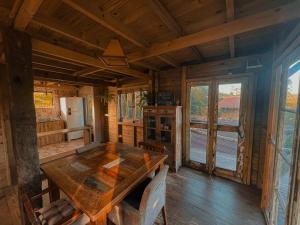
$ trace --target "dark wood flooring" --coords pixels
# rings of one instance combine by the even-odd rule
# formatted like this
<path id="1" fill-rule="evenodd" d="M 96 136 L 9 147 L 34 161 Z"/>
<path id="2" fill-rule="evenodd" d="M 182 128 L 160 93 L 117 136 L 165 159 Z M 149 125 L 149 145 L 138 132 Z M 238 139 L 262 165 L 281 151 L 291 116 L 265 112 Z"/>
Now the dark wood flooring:
<path id="1" fill-rule="evenodd" d="M 265 221 L 261 210 L 259 206 L 260 202 L 260 192 L 250 187 L 232 182 L 228 180 L 216 177 L 211 177 L 204 173 L 186 168 L 181 168 L 178 174 L 170 173 L 167 179 L 167 214 L 170 225 L 265 225 Z"/>

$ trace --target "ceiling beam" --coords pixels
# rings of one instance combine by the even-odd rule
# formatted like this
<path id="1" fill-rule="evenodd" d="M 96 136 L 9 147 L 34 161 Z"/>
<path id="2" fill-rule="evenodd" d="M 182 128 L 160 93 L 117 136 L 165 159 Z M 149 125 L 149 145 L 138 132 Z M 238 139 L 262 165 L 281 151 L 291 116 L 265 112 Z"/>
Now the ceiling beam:
<path id="1" fill-rule="evenodd" d="M 108 13 L 103 12 L 90 1 L 76 0 L 61 0 L 75 10 L 104 27 L 127 40 L 137 46 L 141 48 L 146 48 L 147 46 L 146 42 L 140 39 L 136 33 L 124 24 L 121 23 L 115 19 Z M 165 56 L 160 56 L 159 58 L 173 66 L 180 66 L 172 60 L 168 58 L 165 58 Z"/>
<path id="2" fill-rule="evenodd" d="M 9 17 L 10 19 L 14 19 L 16 16 L 20 7 L 21 7 L 22 1 L 23 0 L 15 0 L 15 1 L 12 8 L 11 9 L 9 13 Z"/>
<path id="3" fill-rule="evenodd" d="M 186 34 L 182 28 L 171 14 L 167 8 L 163 5 L 160 0 L 145 0 L 145 1 L 152 10 L 161 20 L 169 29 L 175 33 L 177 37 L 180 37 L 186 35 Z M 197 57 L 199 57 L 203 62 L 204 60 L 204 59 L 201 53 L 198 48 L 193 46 L 191 49 Z"/>
<path id="4" fill-rule="evenodd" d="M 75 72 L 76 70 L 69 68 L 64 67 L 51 64 L 42 62 L 39 62 L 35 60 L 34 59 L 33 57 L 32 62 L 34 65 L 43 66 L 51 68 L 60 69 L 67 71 L 69 71 L 69 73 Z"/>
<path id="5" fill-rule="evenodd" d="M 39 8 L 43 2 L 43 0 L 24 0 L 16 16 L 14 23 L 14 27 L 19 30 L 25 30 L 27 26 L 33 17 L 37 12 Z"/>
<path id="6" fill-rule="evenodd" d="M 102 81 L 98 79 L 94 79 L 83 77 L 77 77 L 69 75 L 64 75 L 56 73 L 49 73 L 41 71 L 34 71 L 34 79 L 36 80 L 55 81 L 72 84 L 92 85 L 94 86 L 96 85 L 115 86 L 115 83 L 112 82 Z"/>
<path id="7" fill-rule="evenodd" d="M 31 26 L 38 28 L 45 28 L 49 30 L 73 40 L 79 42 L 88 47 L 94 48 L 100 51 L 104 51 L 104 47 L 92 42 L 88 40 L 85 40 L 80 33 L 75 31 L 67 26 L 64 25 L 55 19 L 52 18 L 47 16 L 37 15 L 36 15 L 32 21 L 30 23 Z M 155 70 L 159 70 L 159 69 L 152 65 L 148 63 L 141 63 L 137 62 L 133 63 L 145 68 Z"/>
<path id="8" fill-rule="evenodd" d="M 72 74 L 75 76 L 81 76 L 83 77 L 89 75 L 105 70 L 106 69 L 101 68 L 97 68 L 91 67 L 92 68 L 87 68 L 80 71 L 78 71 Z"/>
<path id="9" fill-rule="evenodd" d="M 36 39 L 32 39 L 32 50 L 37 52 L 42 53 L 56 57 L 76 62 L 90 66 L 104 69 L 134 77 L 142 79 L 148 79 L 148 76 L 146 74 L 139 71 L 124 67 L 108 67 L 104 65 L 101 61 L 96 58 L 77 52 L 68 49 L 55 45 L 42 41 Z"/>
<path id="10" fill-rule="evenodd" d="M 184 36 L 167 42 L 157 43 L 146 49 L 141 51 L 129 54 L 128 56 L 132 62 L 167 53 L 189 47 L 194 46 L 216 40 L 251 31 L 281 23 L 283 23 L 300 17 L 299 10 L 300 5 L 299 1 L 292 3 L 288 4 L 272 9 L 257 13 L 257 14 L 249 16 L 234 20 L 230 22 L 215 26 L 196 33 Z"/>
<path id="11" fill-rule="evenodd" d="M 234 0 L 226 0 L 226 10 L 227 22 L 233 21 L 235 16 L 235 13 Z M 234 35 L 230 36 L 229 37 L 229 45 L 231 59 L 235 57 L 235 40 Z"/>

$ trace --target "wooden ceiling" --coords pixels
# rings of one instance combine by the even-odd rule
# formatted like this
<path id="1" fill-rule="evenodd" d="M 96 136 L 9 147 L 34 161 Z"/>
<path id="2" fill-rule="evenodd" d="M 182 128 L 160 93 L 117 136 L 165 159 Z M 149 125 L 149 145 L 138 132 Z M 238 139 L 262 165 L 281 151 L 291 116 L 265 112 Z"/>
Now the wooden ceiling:
<path id="1" fill-rule="evenodd" d="M 169 67 L 178 67 L 183 64 L 198 63 L 264 52 L 271 49 L 280 32 L 291 28 L 299 16 L 299 4 L 292 0 L 88 0 L 0 0 L 0 18 L 2 22 L 29 33 L 33 39 L 33 66 L 34 72 L 39 79 L 62 79 L 66 77 L 71 80 L 75 77 L 75 81 L 84 83 L 105 82 L 111 84 L 133 77 L 139 79 L 145 79 L 149 70 L 159 70 Z M 108 68 L 104 65 L 97 58 L 112 38 L 119 38 L 130 63 L 130 68 Z"/>

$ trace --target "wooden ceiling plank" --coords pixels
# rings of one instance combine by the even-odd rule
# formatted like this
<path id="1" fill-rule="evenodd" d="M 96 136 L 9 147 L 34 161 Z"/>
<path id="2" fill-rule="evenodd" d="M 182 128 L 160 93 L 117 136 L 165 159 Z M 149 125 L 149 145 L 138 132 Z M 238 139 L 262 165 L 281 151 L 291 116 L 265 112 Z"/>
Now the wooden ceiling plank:
<path id="1" fill-rule="evenodd" d="M 19 30 L 25 30 L 29 23 L 33 17 L 37 12 L 39 8 L 43 2 L 43 0 L 24 0 L 22 5 L 19 10 L 16 16 L 14 23 L 14 27 Z"/>
<path id="2" fill-rule="evenodd" d="M 226 10 L 227 22 L 233 21 L 235 16 L 235 11 L 234 0 L 226 0 Z M 230 57 L 233 58 L 235 57 L 235 39 L 233 35 L 231 36 L 229 36 L 229 43 Z"/>
<path id="3" fill-rule="evenodd" d="M 142 79 L 148 79 L 147 75 L 139 71 L 124 67 L 108 67 L 104 65 L 101 61 L 96 58 L 77 52 L 68 49 L 55 45 L 42 41 L 36 39 L 32 39 L 32 48 L 34 51 L 42 53 L 56 57 L 61 58 L 68 60 L 73 61 L 93 67 L 101 68 L 109 70 L 114 72 L 128 75 L 134 77 Z"/>
<path id="4" fill-rule="evenodd" d="M 52 18 L 39 15 L 34 17 L 30 24 L 34 25 L 32 26 L 42 27 L 52 31 L 61 35 L 67 37 L 71 39 L 79 42 L 89 47 L 95 48 L 102 51 L 105 49 L 103 46 L 100 46 L 96 44 L 86 40 L 73 30 Z"/>
<path id="5" fill-rule="evenodd" d="M 300 17 L 299 10 L 300 4 L 298 1 L 293 3 L 271 9 L 249 16 L 234 20 L 230 22 L 215 26 L 193 34 L 188 35 L 169 41 L 155 44 L 145 50 L 139 52 L 135 52 L 128 55 L 129 60 L 132 62 L 167 53 L 185 48 L 202 44 L 212 41 L 224 38 L 243 33 L 278 24 L 286 22 Z"/>
<path id="6" fill-rule="evenodd" d="M 171 14 L 168 9 L 164 6 L 160 0 L 145 0 L 145 1 L 156 15 L 160 18 L 163 23 L 179 37 L 186 35 L 186 34 L 182 28 Z M 195 47 L 191 47 L 191 49 L 197 57 L 198 57 L 203 61 L 204 61 L 203 57 L 199 49 Z"/>
<path id="7" fill-rule="evenodd" d="M 70 6 L 72 8 L 77 11 L 104 27 L 134 44 L 139 47 L 142 48 L 146 48 L 147 44 L 138 37 L 133 30 L 132 30 L 124 24 L 122 24 L 111 16 L 109 13 L 106 13 L 102 11 L 97 7 L 94 6 L 91 2 L 76 0 L 63 0 L 63 2 Z M 168 58 L 167 60 L 166 58 L 165 62 L 169 62 Z M 172 62 L 170 65 L 174 66 Z"/>
<path id="8" fill-rule="evenodd" d="M 51 64 L 38 62 L 34 60 L 32 61 L 33 65 L 43 66 L 51 68 L 60 69 L 68 71 L 70 71 L 70 73 L 75 72 L 73 71 L 77 71 L 76 70 L 68 68 L 55 65 Z"/>
<path id="9" fill-rule="evenodd" d="M 68 27 L 49 17 L 41 16 L 42 15 L 38 15 L 34 17 L 34 18 L 30 23 L 30 25 L 37 27 L 42 27 L 52 31 L 66 37 L 79 42 L 89 47 L 95 48 L 101 51 L 105 49 L 104 47 L 91 42 L 83 39 L 81 36 L 74 31 Z M 136 64 L 142 67 L 149 69 L 155 70 L 159 70 L 158 68 L 152 65 L 147 63 L 142 63 L 137 62 L 133 63 Z"/>

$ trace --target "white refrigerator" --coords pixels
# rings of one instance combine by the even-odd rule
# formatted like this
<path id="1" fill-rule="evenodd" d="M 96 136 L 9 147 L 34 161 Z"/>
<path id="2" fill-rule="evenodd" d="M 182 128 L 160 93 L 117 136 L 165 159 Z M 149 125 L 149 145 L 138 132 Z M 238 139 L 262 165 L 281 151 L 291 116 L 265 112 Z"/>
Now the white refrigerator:
<path id="1" fill-rule="evenodd" d="M 61 115 L 63 120 L 66 122 L 66 128 L 76 128 L 83 127 L 84 125 L 84 115 L 83 102 L 83 98 L 79 97 L 61 97 L 60 100 Z M 83 131 L 76 131 L 74 132 L 67 133 L 68 141 L 81 138 L 83 137 Z"/>

